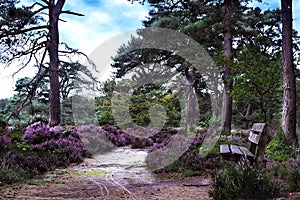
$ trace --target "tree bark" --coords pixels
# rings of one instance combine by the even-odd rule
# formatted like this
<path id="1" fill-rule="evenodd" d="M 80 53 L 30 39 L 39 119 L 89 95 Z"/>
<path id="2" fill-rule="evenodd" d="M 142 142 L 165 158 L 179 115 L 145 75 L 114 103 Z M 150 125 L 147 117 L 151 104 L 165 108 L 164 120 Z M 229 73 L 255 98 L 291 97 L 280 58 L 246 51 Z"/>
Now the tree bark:
<path id="1" fill-rule="evenodd" d="M 50 68 L 49 72 L 50 80 L 50 97 L 49 120 L 49 125 L 51 126 L 55 126 L 60 124 L 61 117 L 60 100 L 60 93 L 59 72 L 59 58 L 58 54 L 59 40 L 59 35 L 58 24 L 59 16 L 62 10 L 62 8 L 65 2 L 65 0 L 58 0 L 56 4 L 55 5 L 55 0 L 50 0 L 49 3 L 49 43 L 48 50 L 50 62 Z"/>
<path id="2" fill-rule="evenodd" d="M 196 79 L 195 74 L 192 69 L 190 72 L 189 69 L 190 71 L 189 67 L 186 67 L 185 69 L 186 83 L 187 88 L 188 86 L 187 93 L 187 101 L 186 106 L 187 104 L 186 111 L 186 128 L 185 126 L 186 131 L 190 131 L 190 132 L 194 131 L 194 127 L 196 126 L 198 122 L 196 121 L 199 111 L 197 108 L 198 104 L 197 103 L 197 99 L 195 89 L 197 87 L 197 83 Z"/>
<path id="3" fill-rule="evenodd" d="M 244 130 L 245 129 L 248 129 L 249 127 L 250 118 L 252 114 L 253 110 L 253 108 L 251 104 L 248 104 L 247 109 L 245 116 L 245 121 L 244 121 L 242 126 Z"/>
<path id="4" fill-rule="evenodd" d="M 225 3 L 224 8 L 225 12 L 224 19 L 224 52 L 226 56 L 226 60 L 225 62 L 223 79 L 224 81 L 224 94 L 223 98 L 222 119 L 222 125 L 223 131 L 229 132 L 231 131 L 232 111 L 232 97 L 230 96 L 230 92 L 231 92 L 233 87 L 232 85 L 232 81 L 230 80 L 231 76 L 231 63 L 233 55 L 232 54 L 232 36 L 230 20 L 231 13 L 230 12 L 230 0 L 226 1 L 226 0 L 223 2 Z"/>
<path id="5" fill-rule="evenodd" d="M 297 148 L 298 142 L 296 131 L 296 92 L 295 73 L 293 63 L 293 59 L 292 36 L 292 0 L 281 0 L 282 14 L 282 25 L 283 29 L 282 36 L 282 51 L 283 73 L 284 95 L 284 100 L 282 118 L 282 128 L 290 144 Z"/>

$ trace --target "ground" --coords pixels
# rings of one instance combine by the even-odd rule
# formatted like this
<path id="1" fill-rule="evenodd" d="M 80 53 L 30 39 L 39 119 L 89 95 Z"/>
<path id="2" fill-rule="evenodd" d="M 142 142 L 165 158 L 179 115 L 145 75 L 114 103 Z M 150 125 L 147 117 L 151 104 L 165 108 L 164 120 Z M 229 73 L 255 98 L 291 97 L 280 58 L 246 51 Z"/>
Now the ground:
<path id="1" fill-rule="evenodd" d="M 49 183 L 47 183 L 36 185 L 16 185 L 6 188 L 2 199 L 26 199 L 30 200 L 45 199 L 65 200 L 66 199 L 70 200 L 77 199 L 90 199 L 88 200 L 97 199 L 117 200 L 130 199 L 140 200 L 144 199 L 146 200 L 155 199 L 161 200 L 172 199 L 176 200 L 182 199 L 186 200 L 193 199 L 209 199 L 208 194 L 209 186 L 201 186 L 197 184 L 193 185 L 192 182 L 195 182 L 195 178 L 188 180 L 183 180 L 177 181 L 171 180 L 159 181 L 155 183 L 149 184 L 132 183 L 127 185 L 119 186 L 121 185 L 115 185 L 109 182 L 95 183 L 96 182 L 68 173 L 63 175 L 59 175 Z M 59 179 L 59 183 L 54 181 Z"/>
<path id="2" fill-rule="evenodd" d="M 42 179 L 29 181 L 27 184 L 18 184 L 6 187 L 1 189 L 0 199 L 28 199 L 32 200 L 45 199 L 53 199 L 57 200 L 62 199 L 96 199 L 119 200 L 123 199 L 146 200 L 154 199 L 161 200 L 171 199 L 176 200 L 185 199 L 183 200 L 209 199 L 208 193 L 210 186 L 211 180 L 209 176 L 197 176 L 188 178 L 184 178 L 178 174 L 160 174 L 158 175 L 147 170 L 144 161 L 146 154 L 145 150 L 133 150 L 126 147 L 124 148 L 118 148 L 111 152 L 104 155 L 95 156 L 94 158 L 85 160 L 82 164 L 70 167 L 66 169 L 53 171 L 45 175 Z"/>
<path id="3" fill-rule="evenodd" d="M 121 200 L 125 199 L 132 200 L 203 200 L 210 199 L 208 194 L 212 181 L 209 174 L 200 176 L 184 177 L 177 173 L 158 174 L 148 171 L 144 162 L 147 154 L 145 150 L 131 149 L 126 146 L 121 148 L 117 148 L 111 152 L 88 159 L 79 165 L 70 166 L 66 169 L 60 169 L 47 173 L 43 178 L 29 181 L 25 184 L 18 184 L 7 186 L 0 188 L 0 199 L 35 200 L 77 200 L 86 199 L 91 200 L 95 199 L 116 200 Z M 300 199 L 300 193 L 285 194 L 285 196 L 276 200 L 285 200 L 283 199 L 293 200 Z"/>

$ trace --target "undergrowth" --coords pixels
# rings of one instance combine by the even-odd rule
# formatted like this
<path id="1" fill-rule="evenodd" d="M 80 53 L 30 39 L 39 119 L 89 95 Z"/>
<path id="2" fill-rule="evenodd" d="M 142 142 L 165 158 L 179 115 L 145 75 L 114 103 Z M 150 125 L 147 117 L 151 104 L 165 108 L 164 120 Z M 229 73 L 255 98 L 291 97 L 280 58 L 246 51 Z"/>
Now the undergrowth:
<path id="1" fill-rule="evenodd" d="M 243 159 L 236 165 L 227 166 L 226 168 L 215 174 L 213 183 L 212 188 L 209 192 L 210 197 L 217 200 L 230 199 L 267 199 L 277 197 L 279 194 L 279 188 L 272 181 L 269 177 L 265 169 L 261 169 L 255 166 L 251 166 L 248 160 Z"/>

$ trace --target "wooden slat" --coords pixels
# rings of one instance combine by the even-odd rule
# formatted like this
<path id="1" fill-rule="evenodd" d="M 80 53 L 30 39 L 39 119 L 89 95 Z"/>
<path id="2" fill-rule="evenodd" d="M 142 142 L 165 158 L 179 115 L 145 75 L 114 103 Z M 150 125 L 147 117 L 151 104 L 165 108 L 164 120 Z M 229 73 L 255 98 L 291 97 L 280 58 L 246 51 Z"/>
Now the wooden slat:
<path id="1" fill-rule="evenodd" d="M 254 123 L 251 129 L 253 132 L 258 132 L 262 133 L 266 124 L 267 123 Z"/>
<path id="2" fill-rule="evenodd" d="M 253 159 L 259 162 L 263 161 L 264 155 L 264 149 L 266 145 L 267 131 L 265 130 L 267 126 L 266 123 L 254 123 L 250 131 L 250 133 L 248 139 L 251 143 L 250 148 L 242 147 L 244 146 L 231 145 L 223 144 L 225 145 L 220 145 L 220 152 L 226 157 L 227 155 L 243 155 L 249 158 L 255 158 Z M 249 148 L 250 149 L 252 150 L 250 152 Z M 233 157 L 237 158 L 237 156 Z"/>
<path id="3" fill-rule="evenodd" d="M 230 145 L 230 148 L 233 154 L 238 154 L 243 155 L 243 153 L 239 148 L 238 146 L 234 145 Z"/>
<path id="4" fill-rule="evenodd" d="M 250 132 L 248 139 L 249 141 L 253 143 L 258 144 L 261 136 L 260 132 L 259 134 L 257 134 L 251 131 Z"/>
<path id="5" fill-rule="evenodd" d="M 220 153 L 223 154 L 230 154 L 231 152 L 228 145 L 226 144 L 222 144 L 224 145 L 220 145 Z"/>
<path id="6" fill-rule="evenodd" d="M 253 153 L 252 153 L 245 147 L 239 146 L 240 150 L 245 154 L 243 155 L 250 157 L 254 157 Z"/>

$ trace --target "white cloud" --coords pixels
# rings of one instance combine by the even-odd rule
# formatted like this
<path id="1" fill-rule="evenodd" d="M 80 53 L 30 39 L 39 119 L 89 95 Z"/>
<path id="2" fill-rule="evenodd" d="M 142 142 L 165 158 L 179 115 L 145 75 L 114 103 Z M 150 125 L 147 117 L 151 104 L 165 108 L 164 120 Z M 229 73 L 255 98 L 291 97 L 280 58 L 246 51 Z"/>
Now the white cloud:
<path id="1" fill-rule="evenodd" d="M 137 3 L 132 4 L 126 0 L 67 0 L 64 9 L 79 13 L 86 15 L 83 17 L 68 15 L 62 15 L 60 19 L 68 21 L 66 22 L 60 22 L 59 26 L 61 42 L 66 42 L 70 47 L 78 49 L 88 55 L 95 49 L 105 41 L 120 33 L 134 30 L 141 27 L 142 25 L 141 21 L 144 20 L 148 13 L 148 8 Z M 2 85 L 0 94 L 0 98 L 4 98 L 12 96 L 13 88 L 15 81 L 19 78 L 27 76 L 33 76 L 34 72 L 30 73 L 30 70 L 24 70 L 17 75 L 13 79 L 11 75 L 17 70 L 14 66 L 10 68 L 3 70 L 0 76 L 0 84 Z M 20 4 L 25 5 L 31 5 L 34 0 L 21 0 Z"/>
<path id="2" fill-rule="evenodd" d="M 73 47 L 83 51 L 88 54 L 92 52 L 98 45 L 117 34 L 128 31 L 134 30 L 142 26 L 142 21 L 148 13 L 148 8 L 137 3 L 132 4 L 126 0 L 101 0 L 95 1 L 91 4 L 83 3 L 86 1 L 75 0 L 67 1 L 66 8 L 72 11 L 81 13 L 85 15 L 84 17 L 72 16 L 63 16 L 63 19 L 67 19 L 67 22 L 61 22 L 60 25 L 61 40 L 67 42 Z"/>
<path id="3" fill-rule="evenodd" d="M 134 30 L 142 26 L 142 20 L 144 20 L 148 13 L 148 7 L 136 3 L 132 4 L 126 0 L 66 0 L 65 10 L 69 10 L 86 15 L 83 17 L 67 15 L 62 15 L 60 18 L 68 22 L 60 22 L 60 31 L 61 41 L 68 43 L 72 47 L 80 50 L 84 52 L 88 55 L 101 44 L 116 35 L 120 33 Z M 12 92 L 13 80 L 9 78 L 12 73 L 10 69 L 9 72 L 0 74 L 0 84 L 5 87 L 1 88 L 0 98 L 6 97 L 10 96 Z M 300 0 L 296 0 L 294 3 L 294 28 L 300 32 L 300 12 L 296 12 L 300 9 Z M 254 4 L 263 8 L 264 9 L 272 9 L 280 7 L 280 1 L 276 0 L 269 0 L 262 4 Z M 21 0 L 21 4 L 29 5 L 35 0 Z M 17 76 L 22 77 L 23 73 Z"/>

